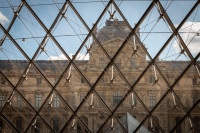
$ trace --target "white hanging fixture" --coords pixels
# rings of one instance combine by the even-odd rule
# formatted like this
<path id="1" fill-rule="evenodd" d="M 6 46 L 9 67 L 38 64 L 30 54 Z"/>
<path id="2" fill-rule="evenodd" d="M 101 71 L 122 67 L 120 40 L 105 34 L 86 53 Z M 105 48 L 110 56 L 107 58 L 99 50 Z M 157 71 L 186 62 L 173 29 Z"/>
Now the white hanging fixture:
<path id="1" fill-rule="evenodd" d="M 61 14 L 62 14 L 62 18 L 61 16 L 60 21 L 61 21 L 63 17 L 66 19 L 65 12 L 66 14 L 67 8 L 70 6 L 67 4 L 65 4 L 64 8 Z"/>
<path id="2" fill-rule="evenodd" d="M 13 91 L 10 97 L 7 101 L 8 104 L 9 102 L 9 105 L 12 105 L 12 102 L 11 101 L 14 95 L 15 91 Z"/>
<path id="3" fill-rule="evenodd" d="M 135 108 L 135 104 L 134 95 L 132 91 L 131 96 L 131 104 L 132 108 Z"/>
<path id="4" fill-rule="evenodd" d="M 52 93 L 49 103 L 48 103 L 50 107 L 52 107 L 53 97 L 54 97 L 54 93 Z"/>
<path id="5" fill-rule="evenodd" d="M 193 129 L 193 125 L 190 117 L 188 117 L 189 122 L 191 129 Z"/>
<path id="6" fill-rule="evenodd" d="M 153 65 L 155 77 L 155 81 L 159 80 L 158 79 L 157 73 L 156 72 L 155 65 Z"/>
<path id="7" fill-rule="evenodd" d="M 92 108 L 93 107 L 94 99 L 94 94 L 92 92 L 91 96 L 90 107 Z"/>
<path id="8" fill-rule="evenodd" d="M 112 117 L 111 122 L 111 129 L 115 128 L 114 127 L 114 119 Z"/>
<path id="9" fill-rule="evenodd" d="M 73 119 L 72 124 L 71 128 L 72 127 L 74 130 L 75 128 L 75 119 Z"/>
<path id="10" fill-rule="evenodd" d="M 67 4 L 65 4 L 65 6 L 62 12 L 63 16 L 65 14 L 69 5 Z"/>
<path id="11" fill-rule="evenodd" d="M 182 55 L 183 53 L 188 60 L 186 53 L 185 55 L 185 51 L 181 44 L 181 41 L 179 36 L 177 35 L 178 42 L 177 42 L 180 49 L 180 53 L 176 59 L 175 60 L 179 57 L 180 57 L 181 53 Z"/>
<path id="12" fill-rule="evenodd" d="M 42 51 L 45 51 L 44 47 L 45 47 L 47 42 L 49 39 L 49 35 L 48 33 L 46 37 L 43 42 L 44 43 L 41 43 L 40 47 Z"/>
<path id="13" fill-rule="evenodd" d="M 114 66 L 112 64 L 111 69 L 111 76 L 110 83 L 114 83 L 114 79 L 113 68 Z"/>
<path id="14" fill-rule="evenodd" d="M 24 77 L 27 82 L 27 75 L 31 67 L 31 64 L 29 64 L 29 65 L 23 76 L 23 79 Z"/>
<path id="15" fill-rule="evenodd" d="M 173 103 L 176 108 L 177 106 L 175 98 L 173 91 L 172 93 Z"/>
<path id="16" fill-rule="evenodd" d="M 131 57 L 136 54 L 139 58 L 139 55 L 137 53 L 137 49 L 136 42 L 135 35 L 133 35 L 133 53 Z"/>
<path id="17" fill-rule="evenodd" d="M 108 10 L 110 17 L 109 19 L 112 20 L 110 19 L 116 20 L 114 19 L 114 15 L 116 12 L 113 8 L 113 4 L 111 4 L 111 8 L 109 12 Z M 114 10 L 114 11 L 113 12 L 113 10 Z"/>
<path id="18" fill-rule="evenodd" d="M 198 73 L 200 79 L 200 72 L 198 67 L 196 63 L 195 66 L 195 67 Z"/>
<path id="19" fill-rule="evenodd" d="M 67 82 L 70 83 L 71 74 L 72 68 L 71 64 L 70 66 L 68 75 L 66 79 Z"/>
<path id="20" fill-rule="evenodd" d="M 153 129 L 153 125 L 152 116 L 150 118 L 150 125 L 151 129 Z"/>
<path id="21" fill-rule="evenodd" d="M 135 39 L 135 35 L 133 35 L 133 39 L 134 49 L 135 52 L 137 49 Z"/>
<path id="22" fill-rule="evenodd" d="M 158 83 L 159 79 L 157 75 L 156 68 L 155 67 L 155 63 L 153 66 L 154 74 L 155 78 L 154 76 L 155 80 L 152 86 L 155 86 L 153 85 L 158 84 L 160 87 L 160 84 Z"/>
<path id="23" fill-rule="evenodd" d="M 163 16 L 162 10 L 161 9 L 159 3 L 157 4 L 158 10 L 161 16 Z"/>
<path id="24" fill-rule="evenodd" d="M 38 117 L 36 117 L 32 125 L 35 127 L 33 128 L 36 128 L 37 118 Z"/>

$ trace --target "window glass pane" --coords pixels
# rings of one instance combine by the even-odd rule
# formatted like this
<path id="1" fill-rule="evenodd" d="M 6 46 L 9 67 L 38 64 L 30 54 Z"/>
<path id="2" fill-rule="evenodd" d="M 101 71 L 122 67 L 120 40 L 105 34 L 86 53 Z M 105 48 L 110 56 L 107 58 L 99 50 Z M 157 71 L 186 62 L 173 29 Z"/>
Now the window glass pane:
<path id="1" fill-rule="evenodd" d="M 182 129 L 181 124 L 176 128 L 176 133 L 182 133 Z M 176 117 L 176 124 L 178 124 L 180 122 L 181 118 L 182 117 Z"/>
<path id="2" fill-rule="evenodd" d="M 3 133 L 4 124 L 2 119 L 0 119 L 0 133 Z"/>
<path id="3" fill-rule="evenodd" d="M 0 99 L 0 108 L 2 108 L 5 102 L 5 96 L 2 96 L 1 94 Z"/>
<path id="4" fill-rule="evenodd" d="M 42 96 L 40 94 L 36 94 L 35 99 L 35 104 L 36 108 L 42 107 L 41 106 L 42 101 L 40 100 L 42 100 Z"/>
<path id="5" fill-rule="evenodd" d="M 55 108 L 59 107 L 59 97 L 57 96 L 54 97 L 53 105 Z"/>
<path id="6" fill-rule="evenodd" d="M 53 117 L 53 130 L 57 133 L 59 132 L 59 118 L 57 117 Z"/>
<path id="7" fill-rule="evenodd" d="M 17 98 L 17 105 L 18 107 L 22 107 L 22 99 L 19 95 Z"/>
<path id="8" fill-rule="evenodd" d="M 18 131 L 22 132 L 22 127 L 23 129 L 22 125 L 23 127 L 22 123 L 23 125 L 22 117 L 18 116 L 20 117 L 17 117 L 16 122 L 16 127 L 18 130 Z"/>
<path id="9" fill-rule="evenodd" d="M 197 78 L 194 78 L 192 79 L 193 85 L 197 85 Z"/>
<path id="10" fill-rule="evenodd" d="M 151 92 L 150 95 L 150 107 L 154 107 L 156 103 L 156 94 Z"/>
<path id="11" fill-rule="evenodd" d="M 0 82 L 1 84 L 5 84 L 6 83 L 4 78 L 2 76 L 0 79 L 1 81 Z"/>
<path id="12" fill-rule="evenodd" d="M 117 106 L 119 104 L 123 97 L 120 91 L 114 91 L 113 98 L 113 106 Z M 122 103 L 121 106 L 123 105 Z"/>

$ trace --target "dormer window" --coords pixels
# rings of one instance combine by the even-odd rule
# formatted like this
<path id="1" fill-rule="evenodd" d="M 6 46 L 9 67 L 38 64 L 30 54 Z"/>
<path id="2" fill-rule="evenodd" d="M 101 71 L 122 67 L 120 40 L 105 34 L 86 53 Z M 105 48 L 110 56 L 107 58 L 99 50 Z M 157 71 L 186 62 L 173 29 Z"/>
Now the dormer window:
<path id="1" fill-rule="evenodd" d="M 42 82 L 42 78 L 41 77 L 37 77 L 36 81 L 37 79 L 37 83 L 39 86 Z"/>

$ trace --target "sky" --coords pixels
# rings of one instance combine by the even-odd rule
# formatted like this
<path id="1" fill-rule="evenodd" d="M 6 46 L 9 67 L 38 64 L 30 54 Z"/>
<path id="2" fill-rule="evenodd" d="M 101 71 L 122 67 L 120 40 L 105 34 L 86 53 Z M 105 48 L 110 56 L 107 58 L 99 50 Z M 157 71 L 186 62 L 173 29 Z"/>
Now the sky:
<path id="1" fill-rule="evenodd" d="M 9 32 L 19 45 L 27 54 L 30 59 L 32 58 L 35 52 L 41 43 L 46 33 L 42 26 L 35 19 L 25 6 L 23 6 L 15 22 Z M 67 7 L 67 10 L 65 14 L 66 18 L 59 18 L 59 22 L 55 26 L 51 32 L 57 41 L 71 58 L 77 51 L 89 32 L 76 15 L 71 7 Z M 154 57 L 172 33 L 165 21 L 161 19 L 157 21 L 160 15 L 157 6 L 155 6 L 140 26 L 140 35 L 141 39 L 151 56 Z M 180 34 L 183 40 L 194 57 L 200 52 L 200 36 L 196 36 L 195 32 L 199 32 L 200 28 L 200 13 L 198 7 L 189 18 L 179 31 Z M 50 0 L 46 1 L 36 0 L 27 0 L 27 2 L 45 25 L 47 29 L 49 29 L 62 6 L 65 0 Z M 73 0 L 72 3 L 90 29 L 98 18 L 108 2 L 104 0 L 104 2 L 91 0 L 84 1 L 78 0 Z M 123 1 L 115 1 L 129 23 L 133 28 L 152 1 L 135 1 L 125 0 Z M 164 7 L 175 27 L 177 27 L 195 3 L 195 0 L 189 1 L 165 1 L 161 1 L 162 6 Z M 20 3 L 20 0 L 0 0 L 0 22 L 6 30 L 7 29 L 14 15 L 11 6 L 16 10 Z M 45 46 L 45 52 L 40 52 L 35 59 L 40 60 L 48 60 L 67 59 L 60 50 L 49 37 Z M 7 37 L 2 46 L 2 51 L 0 51 L 0 60 L 24 60 L 25 58 Z M 181 48 L 179 46 L 175 37 L 164 50 L 159 58 L 163 60 L 189 60 L 183 54 L 177 59 Z M 116 9 L 111 5 L 98 24 L 98 29 L 101 29 L 105 24 L 106 20 L 110 18 L 109 11 Z M 89 60 L 89 54 L 85 58 L 86 48 L 84 47 L 78 55 L 76 60 Z M 123 20 L 119 13 L 116 11 L 114 18 L 119 20 Z M 89 46 L 93 40 L 91 36 L 85 45 Z M 5 35 L 0 28 L 0 39 Z"/>

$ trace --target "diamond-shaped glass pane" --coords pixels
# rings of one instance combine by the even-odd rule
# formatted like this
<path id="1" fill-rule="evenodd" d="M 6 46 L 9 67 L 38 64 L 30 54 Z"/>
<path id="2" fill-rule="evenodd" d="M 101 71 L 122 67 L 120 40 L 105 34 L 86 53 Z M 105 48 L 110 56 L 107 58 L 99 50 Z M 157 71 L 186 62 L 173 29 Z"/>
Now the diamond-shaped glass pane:
<path id="1" fill-rule="evenodd" d="M 149 0 L 145 1 L 129 0 L 54 0 L 48 1 L 34 0 L 0 0 L 0 121 L 0 132 L 34 132 L 38 133 L 55 132 L 94 133 L 99 132 L 112 133 L 116 132 L 165 133 L 171 132 L 178 133 L 182 132 L 187 133 L 200 132 L 200 116 L 199 112 L 200 90 L 200 33 L 199 24 L 200 18 L 199 7 L 200 5 L 199 0 L 186 0 L 182 1 L 176 0 Z"/>

